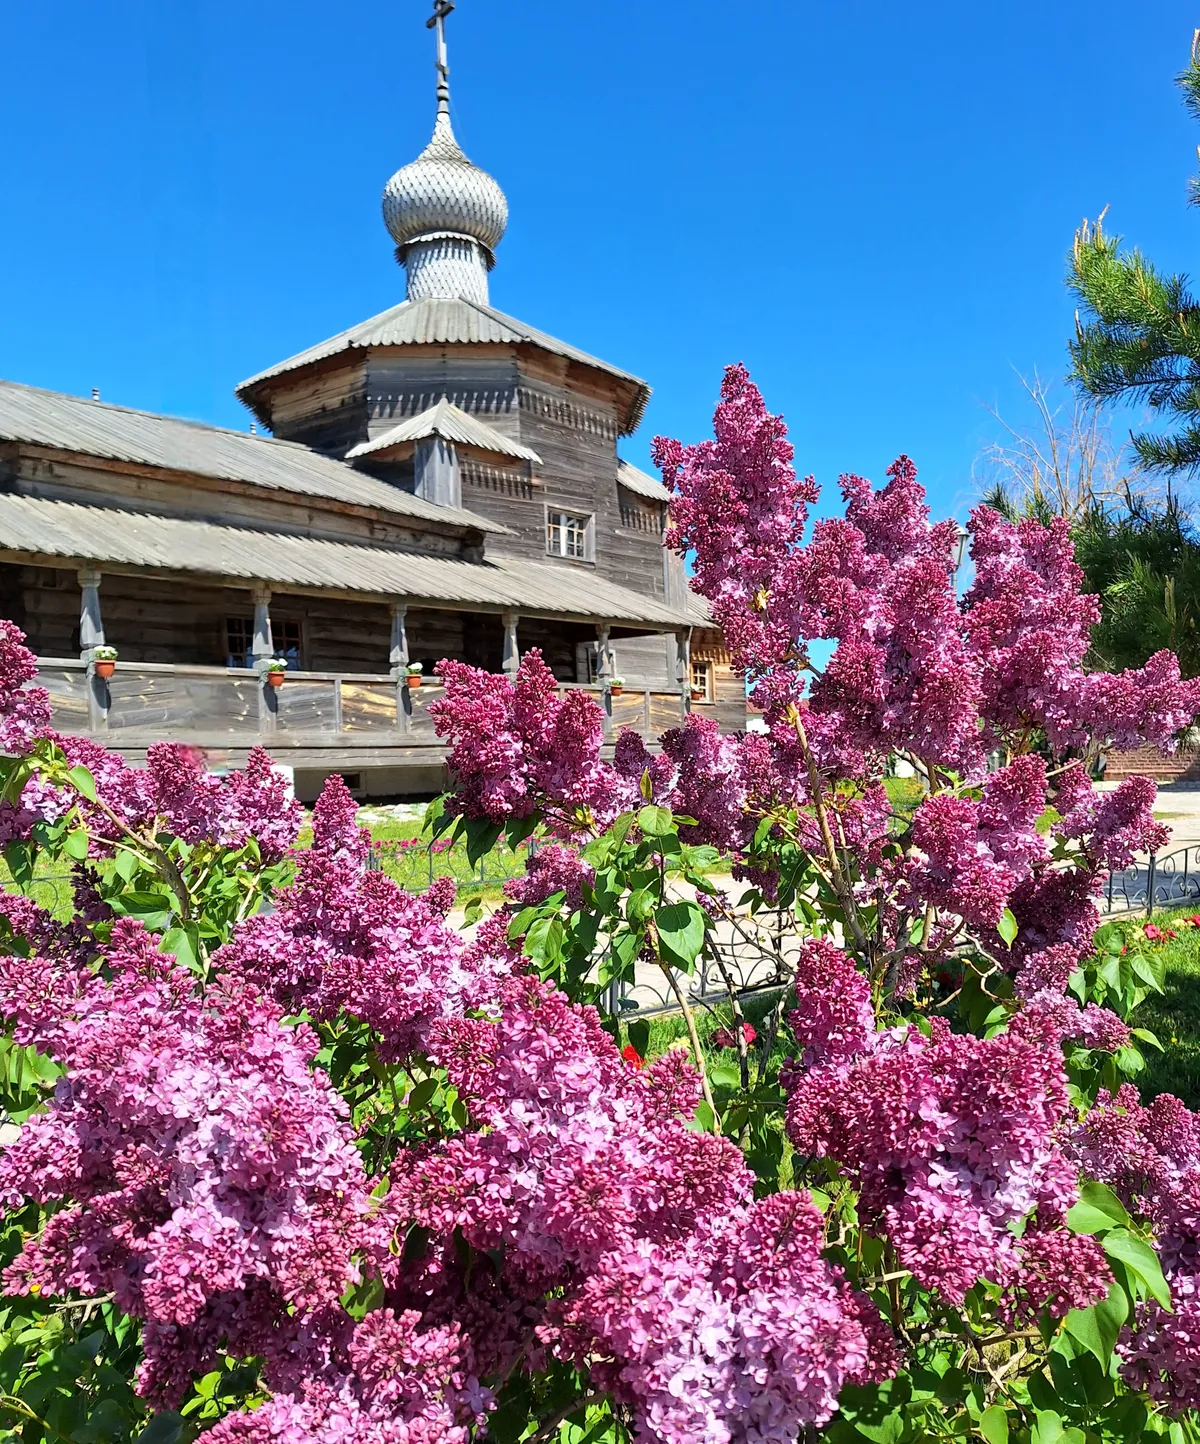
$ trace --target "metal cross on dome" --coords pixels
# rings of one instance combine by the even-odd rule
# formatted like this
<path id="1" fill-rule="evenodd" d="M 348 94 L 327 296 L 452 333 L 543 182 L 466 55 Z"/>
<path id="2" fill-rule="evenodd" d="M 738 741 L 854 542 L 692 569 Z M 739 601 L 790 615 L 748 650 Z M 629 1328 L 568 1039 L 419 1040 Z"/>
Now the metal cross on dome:
<path id="1" fill-rule="evenodd" d="M 438 76 L 437 93 L 439 101 L 449 101 L 448 72 L 444 28 L 444 19 L 456 8 L 452 0 L 434 0 L 433 13 L 426 22 L 426 27 L 436 31 L 437 56 L 436 63 Z"/>

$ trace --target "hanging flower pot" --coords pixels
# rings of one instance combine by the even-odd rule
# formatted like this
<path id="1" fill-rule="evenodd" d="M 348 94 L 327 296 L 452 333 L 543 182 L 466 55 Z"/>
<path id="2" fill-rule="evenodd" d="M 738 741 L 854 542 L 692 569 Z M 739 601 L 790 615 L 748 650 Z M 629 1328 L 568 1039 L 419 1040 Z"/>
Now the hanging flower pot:
<path id="1" fill-rule="evenodd" d="M 408 666 L 406 670 L 406 680 L 409 688 L 419 688 L 422 682 L 423 664 L 416 663 Z"/>
<path id="2" fill-rule="evenodd" d="M 267 684 L 273 688 L 281 687 L 285 678 L 287 665 L 286 659 L 275 659 L 267 663 L 264 671 Z"/>
<path id="3" fill-rule="evenodd" d="M 104 680 L 108 680 L 113 676 L 119 651 L 114 647 L 103 645 L 96 647 L 93 651 L 93 666 L 95 675 Z"/>
<path id="4" fill-rule="evenodd" d="M 621 678 L 612 678 L 609 683 L 609 691 L 611 696 L 618 696 L 622 695 L 624 687 L 624 680 Z"/>

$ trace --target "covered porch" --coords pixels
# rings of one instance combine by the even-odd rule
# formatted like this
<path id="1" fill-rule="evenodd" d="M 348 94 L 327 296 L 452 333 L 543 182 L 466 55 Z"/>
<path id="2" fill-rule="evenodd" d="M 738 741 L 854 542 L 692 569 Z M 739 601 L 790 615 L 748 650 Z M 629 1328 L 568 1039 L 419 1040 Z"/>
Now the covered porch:
<path id="1" fill-rule="evenodd" d="M 68 521 L 24 538 L 9 531 L 0 545 L 0 613 L 21 624 L 40 660 L 40 681 L 51 695 L 55 726 L 65 732 L 91 736 L 136 761 L 152 742 L 166 738 L 204 750 L 213 765 L 236 765 L 256 743 L 294 770 L 302 797 L 331 772 L 363 775 L 363 795 L 422 794 L 440 789 L 443 754 L 427 709 L 442 690 L 435 666 L 444 656 L 497 672 L 515 673 L 523 652 L 537 645 L 564 690 L 582 688 L 597 696 L 612 734 L 628 726 L 651 740 L 690 711 L 688 619 L 660 602 L 567 567 L 423 554 L 141 515 L 119 538 L 101 524 L 119 515 L 97 508 L 43 501 L 37 521 Z M 664 633 L 672 640 L 674 675 L 613 693 L 613 640 Z M 111 677 L 96 669 L 98 647 L 119 652 Z M 269 681 L 276 660 L 288 663 L 281 686 Z M 421 663 L 420 685 L 409 685 L 409 667 Z"/>

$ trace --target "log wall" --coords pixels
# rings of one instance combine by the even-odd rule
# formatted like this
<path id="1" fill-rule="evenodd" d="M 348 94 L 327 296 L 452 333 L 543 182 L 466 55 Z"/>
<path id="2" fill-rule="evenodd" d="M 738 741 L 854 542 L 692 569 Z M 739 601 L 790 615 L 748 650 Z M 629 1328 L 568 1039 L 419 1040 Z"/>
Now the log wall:
<path id="1" fill-rule="evenodd" d="M 109 574 L 101 576 L 100 599 L 106 642 L 118 648 L 122 662 L 225 666 L 228 657 L 226 619 L 253 617 L 251 591 L 191 583 L 183 586 L 151 578 Z M 301 636 L 301 665 L 304 670 L 386 673 L 390 662 L 391 614 L 386 605 L 274 593 L 270 608 L 277 641 L 282 638 L 282 622 L 298 622 Z M 41 656 L 71 657 L 79 654 L 80 590 L 75 570 L 0 564 L 0 615 L 17 621 L 27 635 L 29 647 Z M 501 669 L 504 627 L 498 615 L 412 607 L 406 617 L 410 661 L 422 663 L 429 674 L 443 658 L 466 661 L 494 672 Z M 538 645 L 560 680 L 575 681 L 575 644 L 595 633 L 575 624 L 522 619 L 517 638 L 522 651 Z"/>

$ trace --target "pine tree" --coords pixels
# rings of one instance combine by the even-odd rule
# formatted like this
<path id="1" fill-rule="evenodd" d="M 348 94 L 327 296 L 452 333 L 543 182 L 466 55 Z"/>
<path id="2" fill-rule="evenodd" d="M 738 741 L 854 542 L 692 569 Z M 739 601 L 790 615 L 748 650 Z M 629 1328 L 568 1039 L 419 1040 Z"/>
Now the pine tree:
<path id="1" fill-rule="evenodd" d="M 1167 420 L 1168 430 L 1133 434 L 1132 443 L 1144 470 L 1172 475 L 1200 470 L 1200 306 L 1183 275 L 1163 275 L 1138 249 L 1122 252 L 1119 239 L 1103 231 L 1103 213 L 1093 226 L 1085 221 L 1076 235 L 1067 282 L 1082 304 L 1076 316 L 1076 338 L 1070 347 L 1074 379 L 1083 391 L 1100 403 L 1138 402 Z M 1177 78 L 1189 113 L 1200 122 L 1200 29 L 1194 34 L 1190 64 Z M 1200 204 L 1200 179 L 1190 183 L 1190 204 Z"/>

